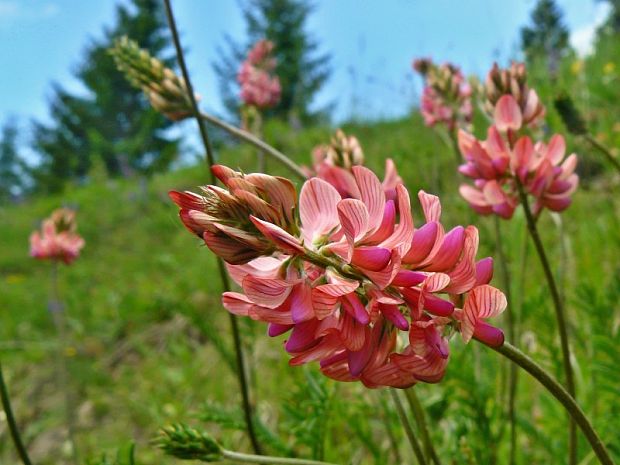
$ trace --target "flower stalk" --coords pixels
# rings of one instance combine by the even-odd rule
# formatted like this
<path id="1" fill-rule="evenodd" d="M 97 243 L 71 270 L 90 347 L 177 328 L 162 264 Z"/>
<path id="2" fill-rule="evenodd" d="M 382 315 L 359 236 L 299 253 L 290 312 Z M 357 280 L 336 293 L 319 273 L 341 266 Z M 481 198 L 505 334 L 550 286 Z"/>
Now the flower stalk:
<path id="1" fill-rule="evenodd" d="M 67 355 L 64 349 L 69 340 L 63 303 L 60 297 L 58 270 L 58 265 L 57 261 L 53 261 L 51 265 L 51 273 L 50 277 L 51 291 L 50 299 L 48 303 L 48 308 L 55 326 L 59 342 L 56 357 L 56 375 L 60 390 L 64 393 L 65 413 L 68 435 L 68 439 L 70 444 L 74 462 L 76 465 L 80 463 L 75 436 L 75 404 L 69 380 L 69 373 L 67 361 Z"/>
<path id="2" fill-rule="evenodd" d="M 13 412 L 7 387 L 4 378 L 2 369 L 2 365 L 0 362 L 0 398 L 6 417 L 7 424 L 15 447 L 20 458 L 24 465 L 32 465 L 25 446 L 20 434 Z"/>
<path id="3" fill-rule="evenodd" d="M 525 214 L 528 230 L 533 241 L 542 266 L 551 295 L 555 311 L 560 339 L 564 370 L 566 379 L 566 388 L 571 397 L 575 398 L 575 389 L 574 376 L 571 361 L 571 354 L 568 336 L 567 320 L 564 307 L 563 302 L 548 259 L 537 227 L 536 220 L 529 206 L 527 195 L 520 181 L 517 179 L 516 183 L 519 195 Z M 577 447 L 577 435 L 575 422 L 571 420 L 569 426 L 569 463 L 576 463 Z"/>
<path id="4" fill-rule="evenodd" d="M 441 463 L 433 445 L 426 421 L 424 410 L 415 392 L 414 388 L 409 388 L 404 391 L 408 402 L 422 436 L 422 438 L 424 445 L 426 457 L 429 457 L 435 465 L 441 465 Z"/>
<path id="5" fill-rule="evenodd" d="M 215 162 L 212 148 L 206 127 L 199 110 L 186 64 L 170 0 L 164 0 L 166 15 L 176 51 L 177 58 L 189 96 L 192 111 L 198 125 L 202 141 L 206 151 L 206 160 L 210 168 Z M 259 455 L 262 450 L 254 428 L 252 407 L 250 403 L 248 383 L 246 374 L 239 327 L 235 315 L 229 314 L 230 323 L 237 363 L 237 375 L 242 397 L 242 402 L 247 432 L 255 452 Z M 230 291 L 230 285 L 227 273 L 222 259 L 218 257 L 217 261 L 223 292 Z M 212 183 L 216 184 L 216 178 L 209 169 Z"/>
<path id="6" fill-rule="evenodd" d="M 419 442 L 412 428 L 400 399 L 398 393 L 395 389 L 390 389 L 390 393 L 396 408 L 400 420 L 406 435 L 419 464 L 420 465 L 427 465 L 427 462 Z"/>
<path id="7" fill-rule="evenodd" d="M 544 386 L 563 406 L 572 419 L 581 430 L 591 446 L 595 454 L 602 465 L 614 465 L 615 463 L 611 457 L 605 445 L 581 408 L 567 390 L 543 368 L 527 355 L 506 341 L 502 346 L 494 347 L 482 343 L 507 358 L 527 372 Z"/>
<path id="8" fill-rule="evenodd" d="M 507 259 L 501 238 L 500 220 L 498 216 L 494 216 L 494 223 L 496 246 L 500 266 L 503 289 L 509 304 L 506 311 L 507 321 L 507 331 L 509 340 L 516 340 L 516 332 L 514 310 L 510 305 L 512 302 L 511 297 L 510 274 Z M 518 380 L 518 373 L 516 365 L 510 363 L 509 368 L 508 393 L 508 403 L 507 412 L 509 424 L 510 443 L 509 464 L 514 465 L 516 462 L 517 433 L 516 435 L 516 413 L 515 409 L 517 384 Z"/>

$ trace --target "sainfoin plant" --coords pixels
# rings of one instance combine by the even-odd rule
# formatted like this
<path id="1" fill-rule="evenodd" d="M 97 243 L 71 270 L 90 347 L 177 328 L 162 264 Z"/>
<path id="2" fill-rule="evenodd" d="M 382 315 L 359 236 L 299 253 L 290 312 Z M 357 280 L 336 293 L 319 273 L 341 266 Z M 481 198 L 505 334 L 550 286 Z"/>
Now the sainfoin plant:
<path id="1" fill-rule="evenodd" d="M 569 463 L 614 465 L 610 441 L 600 436 L 579 402 L 577 360 L 571 349 L 572 327 L 565 306 L 573 304 L 554 275 L 563 264 L 554 262 L 543 245 L 540 232 L 549 233 L 545 216 L 559 217 L 579 194 L 578 154 L 572 153 L 571 137 L 546 132 L 547 111 L 536 89 L 528 82 L 526 65 L 516 62 L 504 69 L 495 64 L 480 85 L 452 63 L 438 65 L 429 59 L 415 60 L 413 67 L 424 79 L 418 124 L 442 128 L 460 162 L 449 172 L 463 181 L 429 193 L 417 161 L 386 150 L 390 158 L 377 159 L 367 143 L 373 133 L 339 128 L 330 139 L 312 134 L 304 152 L 306 167 L 286 155 L 286 142 L 268 143 L 262 129 L 282 95 L 275 54 L 285 46 L 265 38 L 255 41 L 243 55 L 233 79 L 239 87 L 233 119 L 239 117 L 238 127 L 200 110 L 198 94 L 193 89 L 169 0 L 164 1 L 180 74 L 125 37 L 118 39 L 110 52 L 121 72 L 146 96 L 152 107 L 173 121 L 196 120 L 205 154 L 205 183 L 195 189 L 165 181 L 168 196 L 162 204 L 170 220 L 178 206 L 179 221 L 168 222 L 194 236 L 178 237 L 182 247 L 206 246 L 199 252 L 182 257 L 185 263 L 213 259 L 219 273 L 220 287 L 208 286 L 208 305 L 221 304 L 198 316 L 210 321 L 228 317 L 230 326 L 197 342 L 212 344 L 226 364 L 211 363 L 208 380 L 225 387 L 220 394 L 227 403 L 239 392 L 239 407 L 206 402 L 197 418 L 220 425 L 213 433 L 179 422 L 179 412 L 158 404 L 168 422 L 151 443 L 165 453 L 182 460 L 310 465 L 325 464 L 325 442 L 343 443 L 342 437 L 326 438 L 330 422 L 355 402 L 360 411 L 346 418 L 347 432 L 354 431 L 377 463 L 388 463 L 379 448 L 388 449 L 395 463 L 409 463 L 400 454 L 400 442 L 408 441 L 418 464 L 483 463 L 470 450 L 468 434 L 478 433 L 492 453 L 490 463 L 519 463 L 519 447 L 567 430 L 566 446 Z M 85 243 L 77 231 L 75 210 L 61 209 L 54 212 L 30 238 L 30 256 L 52 263 L 50 310 L 58 327 L 61 347 L 67 348 L 69 337 L 58 289 L 58 271 L 78 260 Z M 548 287 L 538 290 L 537 301 L 524 303 L 524 288 L 508 272 L 519 247 L 502 241 L 501 225 L 515 229 L 526 226 L 539 258 Z M 540 405 L 519 412 L 516 369 L 525 371 L 562 405 L 569 419 L 559 416 L 549 434 L 538 417 Z M 514 345 L 538 356 L 536 333 L 542 328 L 524 326 L 519 317 L 534 304 L 543 307 L 548 293 L 557 319 L 543 329 L 553 332 L 543 350 L 559 361 L 553 374 Z M 209 124 L 258 149 L 258 169 L 244 170 L 247 159 L 214 152 Z M 31 465 L 0 371 L 0 392 L 10 433 L 24 465 Z M 66 392 L 67 432 L 75 463 L 79 463 L 73 432 L 77 406 L 73 405 L 67 367 L 59 364 L 60 387 Z M 272 375 L 256 361 L 268 350 L 271 364 L 281 363 L 275 402 L 265 407 L 263 377 Z M 189 299 L 204 300 L 204 289 L 186 273 L 181 293 Z M 500 354 L 504 363 L 491 381 L 482 379 L 487 363 L 486 352 Z M 457 403 L 470 401 L 477 415 L 460 422 Z M 231 387 L 218 379 L 220 365 L 228 365 L 238 384 Z M 489 256 L 488 217 L 496 223 L 495 256 Z M 158 263 L 174 263 L 165 242 Z M 582 432 L 592 452 L 579 449 L 577 428 Z M 368 463 L 361 455 L 343 458 L 340 463 Z M 262 159 L 267 154 L 280 165 L 268 170 Z M 497 423 L 490 426 L 487 407 L 492 403 Z M 449 456 L 445 443 L 452 441 L 450 451 L 461 450 L 462 456 Z M 227 436 L 227 430 L 245 430 L 246 435 Z M 249 447 L 253 454 L 229 450 Z M 527 272 L 526 251 L 520 267 Z M 291 386 L 287 378 L 304 380 Z M 127 463 L 134 463 L 132 447 Z M 495 267 L 503 280 L 494 279 Z M 372 431 L 363 430 L 372 421 Z"/>

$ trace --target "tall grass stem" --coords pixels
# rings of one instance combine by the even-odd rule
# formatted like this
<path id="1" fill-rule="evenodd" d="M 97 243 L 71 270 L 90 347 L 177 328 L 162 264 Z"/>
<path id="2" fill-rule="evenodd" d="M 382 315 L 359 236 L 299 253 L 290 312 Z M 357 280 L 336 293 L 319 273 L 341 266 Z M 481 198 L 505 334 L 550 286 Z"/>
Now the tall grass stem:
<path id="1" fill-rule="evenodd" d="M 13 412 L 7 387 L 3 375 L 2 365 L 0 361 L 0 398 L 5 414 L 8 427 L 14 444 L 18 454 L 24 465 L 31 465 L 31 462 L 17 425 Z"/>

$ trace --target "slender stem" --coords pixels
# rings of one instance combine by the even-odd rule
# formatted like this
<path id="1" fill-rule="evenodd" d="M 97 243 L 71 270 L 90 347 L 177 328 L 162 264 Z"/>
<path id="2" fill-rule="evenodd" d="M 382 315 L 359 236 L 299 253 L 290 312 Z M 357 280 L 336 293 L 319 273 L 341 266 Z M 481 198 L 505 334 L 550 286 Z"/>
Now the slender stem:
<path id="1" fill-rule="evenodd" d="M 419 465 L 427 465 L 427 462 L 425 458 L 420 444 L 416 437 L 409 421 L 401 401 L 396 390 L 394 389 L 389 389 L 399 417 L 406 435 L 409 441 L 413 451 L 418 461 Z"/>
<path id="2" fill-rule="evenodd" d="M 408 402 L 422 436 L 422 440 L 424 444 L 426 456 L 431 458 L 432 462 L 436 465 L 442 465 L 432 443 L 432 440 L 428 428 L 425 416 L 424 410 L 415 392 L 415 388 L 413 387 L 404 391 Z"/>
<path id="3" fill-rule="evenodd" d="M 201 113 L 201 118 L 222 129 L 234 136 L 254 146 L 287 168 L 301 180 L 307 179 L 307 176 L 303 169 L 284 154 L 249 132 L 229 124 L 218 118 L 209 114 Z"/>
<path id="4" fill-rule="evenodd" d="M 399 448 L 398 442 L 391 424 L 390 418 L 391 416 L 385 396 L 381 395 L 380 394 L 379 401 L 383 411 L 382 419 L 384 424 L 385 430 L 389 440 L 391 449 L 394 456 L 395 463 L 399 464 L 403 463 Z"/>
<path id="5" fill-rule="evenodd" d="M 591 145 L 602 153 L 620 174 L 620 162 L 611 152 L 608 148 L 599 142 L 590 134 L 584 134 L 583 136 L 585 140 L 587 140 Z"/>
<path id="6" fill-rule="evenodd" d="M 206 160 L 210 168 L 215 162 L 212 148 L 206 127 L 199 110 L 186 64 L 170 0 L 164 0 L 166 15 L 176 51 L 177 58 L 187 89 L 191 103 L 194 116 L 197 122 L 204 147 L 206 151 Z M 248 435 L 255 453 L 260 454 L 262 450 L 256 435 L 252 418 L 253 414 L 250 402 L 248 384 L 245 371 L 245 366 L 238 323 L 234 315 L 229 314 L 230 325 L 236 354 L 237 370 L 237 375 L 242 397 L 242 404 Z M 217 263 L 223 290 L 227 292 L 230 288 L 228 276 L 223 261 L 218 256 Z M 210 170 L 211 184 L 216 184 L 215 174 Z"/>
<path id="7" fill-rule="evenodd" d="M 453 129 L 455 130 L 449 130 L 449 135 L 451 146 L 455 156 L 455 159 L 457 166 L 461 163 L 463 162 L 462 153 L 461 155 L 460 149 L 458 145 L 458 140 L 457 133 L 458 129 Z"/>
<path id="8" fill-rule="evenodd" d="M 24 465 L 32 465 L 21 437 L 12 409 L 7 387 L 3 376 L 2 365 L 0 362 L 0 397 L 5 414 L 9 430 L 16 449 Z"/>
<path id="9" fill-rule="evenodd" d="M 557 381 L 543 368 L 527 355 L 506 341 L 501 347 L 495 347 L 487 346 L 509 359 L 527 372 L 544 386 L 563 406 L 572 419 L 579 427 L 587 439 L 597 457 L 602 465 L 615 465 L 605 445 L 580 407 L 575 400 L 563 386 Z"/>
<path id="10" fill-rule="evenodd" d="M 573 372 L 571 362 L 571 355 L 568 337 L 567 322 L 563 302 L 541 239 L 538 230 L 536 222 L 529 206 L 527 195 L 521 183 L 517 178 L 517 185 L 521 202 L 523 206 L 528 228 L 538 254 L 551 294 L 556 316 L 560 338 L 564 369 L 565 373 L 567 390 L 572 397 L 575 398 L 575 388 Z M 569 465 L 575 465 L 577 462 L 577 436 L 575 423 L 572 420 L 569 425 Z"/>
<path id="11" fill-rule="evenodd" d="M 224 458 L 237 462 L 248 463 L 265 464 L 288 465 L 334 465 L 334 464 L 327 462 L 296 458 L 277 457 L 260 455 L 245 454 L 224 449 L 222 451 Z"/>
<path id="12" fill-rule="evenodd" d="M 72 391 L 70 384 L 68 366 L 65 352 L 63 349 L 69 341 L 69 339 L 64 311 L 64 306 L 60 296 L 58 272 L 58 262 L 53 260 L 51 270 L 51 294 L 49 304 L 49 308 L 56 330 L 59 342 L 56 357 L 56 374 L 60 389 L 64 395 L 65 411 L 65 415 L 68 433 L 68 439 L 71 445 L 73 462 L 77 465 L 80 463 L 76 440 L 75 439 L 76 433 L 74 413 L 76 409 Z"/>
<path id="13" fill-rule="evenodd" d="M 516 340 L 516 331 L 514 314 L 514 310 L 511 306 L 512 302 L 511 296 L 510 275 L 507 259 L 503 245 L 499 217 L 494 215 L 494 221 L 496 245 L 496 249 L 500 265 L 503 289 L 509 304 L 506 313 L 507 317 L 508 335 L 508 340 Z M 518 376 L 517 365 L 510 363 L 509 368 L 508 399 L 508 416 L 510 432 L 510 441 L 509 464 L 514 465 L 516 461 L 517 436 L 516 431 L 516 412 L 515 408 L 516 400 L 516 391 L 518 380 Z"/>

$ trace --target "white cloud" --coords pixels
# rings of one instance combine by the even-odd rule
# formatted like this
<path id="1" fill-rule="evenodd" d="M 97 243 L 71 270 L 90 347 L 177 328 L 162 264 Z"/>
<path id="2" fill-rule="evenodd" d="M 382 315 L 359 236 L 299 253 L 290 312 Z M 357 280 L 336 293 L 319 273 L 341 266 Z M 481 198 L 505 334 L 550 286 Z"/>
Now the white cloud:
<path id="1" fill-rule="evenodd" d="M 0 22 L 6 23 L 24 20 L 29 21 L 34 21 L 51 18 L 57 15 L 60 11 L 59 5 L 53 2 L 48 2 L 36 7 L 29 6 L 25 5 L 23 1 L 15 0 L 0 0 Z"/>
<path id="2" fill-rule="evenodd" d="M 570 41 L 571 45 L 576 51 L 579 56 L 585 56 L 591 53 L 593 50 L 595 35 L 597 28 L 604 23 L 609 14 L 611 6 L 606 2 L 602 2 L 597 4 L 593 18 L 591 22 L 572 31 L 570 35 Z"/>
<path id="3" fill-rule="evenodd" d="M 19 15 L 19 10 L 20 12 L 19 6 L 17 2 L 13 1 L 2 0 L 0 3 L 0 19 L 6 19 L 14 17 Z"/>

